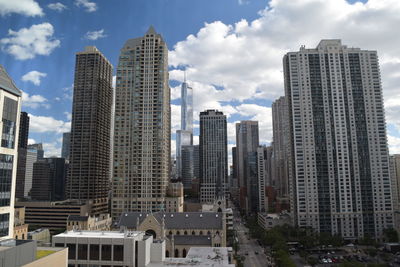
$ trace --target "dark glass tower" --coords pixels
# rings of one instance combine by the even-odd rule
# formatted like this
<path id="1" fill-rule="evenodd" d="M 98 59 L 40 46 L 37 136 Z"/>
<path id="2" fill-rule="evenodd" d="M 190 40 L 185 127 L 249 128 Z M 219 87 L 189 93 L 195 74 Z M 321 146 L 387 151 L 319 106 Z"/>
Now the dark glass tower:
<path id="1" fill-rule="evenodd" d="M 70 199 L 76 199 L 86 201 L 92 201 L 94 205 L 91 213 L 95 214 L 103 213 L 108 211 L 108 198 L 110 171 L 111 143 L 110 139 L 111 129 L 111 120 L 113 96 L 112 79 L 112 65 L 96 47 L 86 47 L 84 51 L 76 54 L 73 105 L 72 115 L 71 136 L 70 166 L 67 180 L 66 197 Z"/>

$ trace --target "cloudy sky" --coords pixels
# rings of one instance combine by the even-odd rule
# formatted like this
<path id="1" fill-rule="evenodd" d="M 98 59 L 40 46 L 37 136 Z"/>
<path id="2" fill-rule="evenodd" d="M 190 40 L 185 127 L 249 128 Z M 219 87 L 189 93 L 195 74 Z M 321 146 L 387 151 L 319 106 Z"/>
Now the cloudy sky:
<path id="1" fill-rule="evenodd" d="M 183 78 L 182 68 L 186 68 L 188 80 L 194 89 L 195 127 L 198 134 L 198 112 L 210 108 L 222 110 L 228 117 L 228 130 L 230 147 L 235 143 L 234 123 L 243 119 L 259 120 L 261 143 L 267 144 L 272 140 L 271 103 L 283 93 L 282 57 L 286 52 L 298 50 L 301 45 L 311 48 L 315 47 L 321 39 L 340 38 L 345 45 L 378 51 L 380 58 L 390 152 L 400 154 L 400 36 L 398 28 L 400 24 L 400 0 L 371 0 L 362 2 L 339 0 L 136 0 L 22 0 L 15 1 L 0 0 L 0 64 L 4 65 L 20 89 L 24 90 L 23 109 L 31 115 L 30 141 L 43 142 L 47 156 L 60 154 L 62 133 L 70 129 L 72 88 L 74 67 L 74 54 L 88 45 L 96 45 L 115 66 L 117 62 L 119 50 L 127 39 L 143 35 L 151 24 L 163 36 L 169 46 L 170 81 L 172 92 L 172 122 L 173 132 L 180 127 L 179 86 Z M 175 148 L 174 134 L 171 139 Z"/>

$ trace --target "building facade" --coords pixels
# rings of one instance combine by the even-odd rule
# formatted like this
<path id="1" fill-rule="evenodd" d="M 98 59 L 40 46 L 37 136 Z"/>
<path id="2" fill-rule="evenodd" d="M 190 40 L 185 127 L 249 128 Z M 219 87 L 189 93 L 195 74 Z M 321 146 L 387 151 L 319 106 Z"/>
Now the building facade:
<path id="1" fill-rule="evenodd" d="M 112 75 L 112 65 L 96 47 L 89 46 L 82 52 L 77 52 L 76 57 L 73 102 L 72 114 L 70 156 L 70 165 L 67 178 L 66 195 L 67 199 L 74 199 L 86 201 L 93 201 L 94 207 L 92 211 L 94 215 L 108 212 L 108 201 L 110 170 L 111 144 L 110 138 L 111 132 L 111 118 L 113 98 Z"/>
<path id="2" fill-rule="evenodd" d="M 32 187 L 30 196 L 32 200 L 53 201 L 64 200 L 65 196 L 65 186 L 68 167 L 65 158 L 45 158 L 38 161 L 33 164 Z"/>
<path id="3" fill-rule="evenodd" d="M 200 112 L 200 145 L 199 149 L 200 163 L 200 203 L 213 203 L 216 198 L 226 195 L 227 191 L 228 166 L 227 151 L 227 122 L 226 117 L 222 112 L 215 110 L 209 110 Z"/>
<path id="4" fill-rule="evenodd" d="M 194 173 L 194 160 L 195 146 L 191 145 L 184 145 L 180 147 L 181 152 L 181 161 L 180 159 L 181 165 L 181 179 L 183 184 L 186 189 L 190 189 L 192 185 L 192 180 L 195 178 Z"/>
<path id="5" fill-rule="evenodd" d="M 400 154 L 393 154 L 395 155 L 390 155 L 390 176 L 391 180 L 392 196 L 392 202 L 394 214 L 394 227 L 399 233 L 400 229 L 400 202 L 399 204 L 400 198 Z"/>
<path id="6" fill-rule="evenodd" d="M 61 156 L 61 157 L 67 159 L 65 160 L 69 160 L 70 154 L 71 132 L 70 132 L 63 133 L 62 147 Z"/>
<path id="7" fill-rule="evenodd" d="M 311 227 L 317 231 L 340 235 L 346 239 L 354 239 L 367 236 L 381 238 L 384 229 L 393 227 L 393 215 L 389 171 L 389 161 L 380 73 L 377 52 L 346 47 L 338 40 L 322 40 L 315 49 L 306 49 L 303 45 L 298 52 L 291 52 L 285 55 L 284 60 L 285 94 L 288 102 L 290 123 L 290 158 L 289 179 L 292 179 L 293 209 L 296 224 L 301 227 Z"/>
<path id="8" fill-rule="evenodd" d="M 258 204 L 253 201 L 257 201 L 258 197 L 253 195 L 252 197 L 252 192 L 251 184 L 255 182 L 247 177 L 249 170 L 248 157 L 249 153 L 256 153 L 259 145 L 258 121 L 242 121 L 236 124 L 236 158 L 235 160 L 237 165 L 235 166 L 237 177 L 239 184 L 240 204 L 240 208 L 248 213 L 251 212 L 256 212 L 255 208 Z M 258 194 L 258 191 L 253 190 L 253 194 L 254 193 Z"/>
<path id="9" fill-rule="evenodd" d="M 20 117 L 20 126 L 18 146 L 20 148 L 24 148 L 26 149 L 28 144 L 29 130 L 29 124 L 30 118 L 27 112 L 21 112 Z"/>
<path id="10" fill-rule="evenodd" d="M 117 71 L 116 88 L 114 147 L 114 171 L 112 185 L 113 194 L 112 205 L 112 219 L 118 218 L 121 213 L 127 211 L 155 211 L 160 210 L 164 207 L 166 190 L 170 174 L 170 144 L 171 124 L 170 101 L 170 90 L 168 82 L 168 48 L 161 35 L 155 32 L 154 28 L 150 27 L 145 36 L 133 39 L 129 39 L 121 50 Z"/>
<path id="11" fill-rule="evenodd" d="M 0 117 L 2 118 L 2 122 L 0 128 L 2 134 L 0 150 L 0 239 L 13 238 L 14 212 L 14 207 L 16 183 L 17 161 L 18 146 L 19 126 L 22 93 L 16 86 L 1 64 L 0 66 Z"/>

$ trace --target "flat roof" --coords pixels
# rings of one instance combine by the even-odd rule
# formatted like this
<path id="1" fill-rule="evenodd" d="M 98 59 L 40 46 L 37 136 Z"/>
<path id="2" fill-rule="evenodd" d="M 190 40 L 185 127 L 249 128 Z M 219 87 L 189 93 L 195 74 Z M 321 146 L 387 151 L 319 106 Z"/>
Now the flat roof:
<path id="1" fill-rule="evenodd" d="M 231 248 L 225 247 L 191 247 L 186 257 L 187 258 L 166 258 L 164 262 L 160 263 L 150 263 L 147 267 L 160 267 L 167 266 L 174 267 L 172 266 L 187 267 L 191 266 L 204 267 L 210 266 L 217 267 L 234 267 L 234 264 L 229 264 L 228 255 L 228 250 Z"/>
<path id="2" fill-rule="evenodd" d="M 144 236 L 145 234 L 144 232 L 140 231 L 128 231 L 126 236 L 124 232 L 114 231 L 75 231 L 71 230 L 73 231 L 67 231 L 64 233 L 59 234 L 53 237 L 75 237 L 80 238 L 84 237 L 99 238 L 126 238 Z"/>

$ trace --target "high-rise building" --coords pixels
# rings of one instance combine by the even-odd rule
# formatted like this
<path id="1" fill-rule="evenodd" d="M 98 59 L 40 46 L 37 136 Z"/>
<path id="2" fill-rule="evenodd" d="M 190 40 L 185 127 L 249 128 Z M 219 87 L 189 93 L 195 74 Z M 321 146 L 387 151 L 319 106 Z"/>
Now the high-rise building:
<path id="1" fill-rule="evenodd" d="M 0 125 L 0 129 L 2 134 L 1 138 L 0 155 L 0 240 L 14 237 L 13 236 L 14 214 L 15 191 L 16 185 L 17 154 L 18 150 L 19 125 L 22 93 L 16 86 L 1 64 L 0 66 L 0 117 L 2 118 L 2 122 Z"/>
<path id="2" fill-rule="evenodd" d="M 400 202 L 399 204 L 400 198 L 400 154 L 393 154 L 395 155 L 390 155 L 389 159 L 390 163 L 390 176 L 391 180 L 392 198 L 392 202 L 394 214 L 394 228 L 398 231 L 400 231 Z"/>
<path id="3" fill-rule="evenodd" d="M 258 187 L 257 185 L 258 193 L 258 208 L 257 206 L 259 212 L 267 212 L 269 207 L 268 199 L 266 190 L 267 186 L 273 186 L 272 181 L 273 176 L 272 175 L 272 161 L 273 149 L 271 146 L 265 147 L 267 146 L 261 146 L 257 148 L 257 169 Z"/>
<path id="4" fill-rule="evenodd" d="M 194 145 L 193 156 L 193 167 L 194 173 L 193 171 L 194 177 L 195 178 L 199 178 L 200 176 L 200 164 L 199 145 Z"/>
<path id="5" fill-rule="evenodd" d="M 185 179 L 182 175 L 182 146 L 193 145 L 193 90 L 188 84 L 185 79 L 181 86 L 181 130 L 176 131 L 176 160 L 177 174 L 177 178 Z M 191 185 L 183 183 L 185 187 L 187 188 Z M 189 163 L 193 164 L 193 162 L 185 162 Z"/>
<path id="6" fill-rule="evenodd" d="M 287 150 L 289 149 L 288 145 L 289 139 L 289 133 L 288 129 L 289 125 L 288 109 L 287 102 L 285 97 L 280 97 L 272 103 L 273 132 L 273 141 L 272 145 L 273 151 L 273 174 L 272 176 L 274 181 L 270 184 L 273 185 L 276 190 L 279 197 L 288 198 L 289 194 L 289 188 Z"/>
<path id="7" fill-rule="evenodd" d="M 27 112 L 21 112 L 20 119 L 20 128 L 18 146 L 20 148 L 24 148 L 26 149 L 28 144 L 29 130 L 29 124 L 30 118 Z"/>
<path id="8" fill-rule="evenodd" d="M 297 225 L 301 227 L 311 227 L 319 232 L 338 234 L 347 239 L 351 239 L 368 236 L 380 238 L 384 229 L 393 227 L 393 220 L 389 171 L 389 161 L 380 73 L 377 52 L 344 46 L 340 40 L 322 40 L 315 49 L 306 49 L 303 45 L 298 52 L 291 52 L 285 55 L 284 60 L 285 94 L 288 102 L 290 123 L 290 158 L 289 179 L 293 179 L 292 192 L 294 201 L 292 209 Z"/>
<path id="9" fill-rule="evenodd" d="M 30 191 L 32 187 L 32 183 L 33 163 L 37 161 L 38 157 L 38 151 L 33 148 L 18 148 L 18 161 L 16 179 L 16 198 L 28 198 L 30 195 Z"/>
<path id="10" fill-rule="evenodd" d="M 38 161 L 33 164 L 33 171 L 32 184 L 31 197 L 33 200 L 52 201 L 64 200 L 65 190 L 65 186 L 68 164 L 67 166 L 65 158 L 45 158 Z"/>
<path id="11" fill-rule="evenodd" d="M 165 196 L 170 173 L 170 143 L 171 127 L 170 90 L 168 82 L 168 48 L 161 35 L 156 32 L 151 26 L 143 37 L 129 39 L 121 50 L 117 71 L 116 88 L 114 147 L 114 162 L 112 212 L 113 219 L 118 218 L 122 212 L 131 211 L 156 211 L 164 208 Z"/>
<path id="12" fill-rule="evenodd" d="M 73 101 L 70 148 L 70 163 L 67 180 L 66 194 L 66 198 L 93 202 L 93 206 L 92 215 L 95 215 L 108 212 L 108 201 L 110 170 L 111 144 L 110 138 L 111 130 L 111 114 L 113 98 L 112 75 L 112 65 L 96 47 L 89 46 L 82 52 L 76 53 L 76 58 Z"/>
<path id="13" fill-rule="evenodd" d="M 199 151 L 200 161 L 200 203 L 214 203 L 215 199 L 226 196 L 227 190 L 228 166 L 227 149 L 227 122 L 226 115 L 219 111 L 215 110 L 207 110 L 200 113 L 200 135 L 199 139 L 200 143 Z"/>
<path id="14" fill-rule="evenodd" d="M 257 203 L 252 203 L 251 204 L 252 200 L 256 200 L 255 196 L 252 196 L 251 181 L 247 176 L 249 166 L 248 165 L 248 156 L 250 152 L 256 153 L 259 145 L 259 140 L 258 121 L 242 121 L 236 124 L 236 161 L 237 165 L 233 168 L 236 168 L 239 185 L 240 203 L 240 208 L 247 212 L 258 212 L 255 208 L 257 205 Z M 258 191 L 255 192 L 258 194 Z"/>
<path id="15" fill-rule="evenodd" d="M 32 149 L 37 151 L 37 160 L 43 159 L 44 157 L 44 152 L 43 145 L 42 143 L 38 143 L 36 144 L 32 144 L 28 145 L 28 149 Z"/>
<path id="16" fill-rule="evenodd" d="M 70 146 L 71 136 L 71 132 L 70 132 L 63 133 L 62 147 L 61 156 L 61 157 L 67 159 L 65 160 L 69 160 L 70 154 Z"/>

